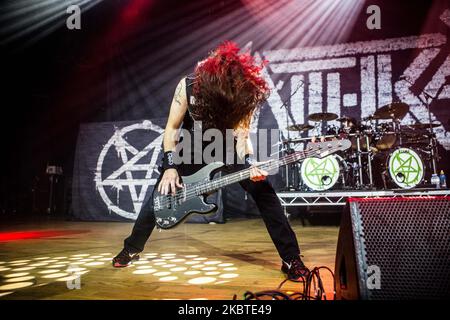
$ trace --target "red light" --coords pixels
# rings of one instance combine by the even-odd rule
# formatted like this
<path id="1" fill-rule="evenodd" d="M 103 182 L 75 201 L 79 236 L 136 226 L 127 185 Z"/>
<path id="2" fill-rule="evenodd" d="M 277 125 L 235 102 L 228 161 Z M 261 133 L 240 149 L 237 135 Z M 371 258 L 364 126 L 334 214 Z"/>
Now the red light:
<path id="1" fill-rule="evenodd" d="M 26 231 L 10 232 L 6 232 L 0 233 L 0 242 L 5 242 L 21 240 L 32 239 L 46 238 L 53 237 L 70 235 L 89 232 L 88 230 L 49 230 L 45 231 Z"/>
<path id="2" fill-rule="evenodd" d="M 147 5 L 151 4 L 151 1 L 145 0 L 131 0 L 127 7 L 126 7 L 122 13 L 122 19 L 129 22 L 136 19 L 145 8 Z"/>

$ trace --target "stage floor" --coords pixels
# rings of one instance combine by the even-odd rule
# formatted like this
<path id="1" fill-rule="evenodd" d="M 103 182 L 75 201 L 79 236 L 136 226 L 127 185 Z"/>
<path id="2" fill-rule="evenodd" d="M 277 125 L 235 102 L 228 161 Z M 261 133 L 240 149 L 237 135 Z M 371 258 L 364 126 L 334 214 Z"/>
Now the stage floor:
<path id="1" fill-rule="evenodd" d="M 132 266 L 122 269 L 113 269 L 109 260 L 121 249 L 123 240 L 132 229 L 132 223 L 76 222 L 58 221 L 28 224 L 3 225 L 0 230 L 0 299 L 232 299 L 235 293 L 240 300 L 246 290 L 255 291 L 276 289 L 284 277 L 280 271 L 280 260 L 261 219 L 229 221 L 225 224 L 184 224 L 174 229 L 154 232 L 139 262 Z M 333 270 L 338 233 L 338 226 L 302 226 L 300 220 L 293 220 L 291 224 L 298 237 L 306 266 L 311 267 L 324 265 Z M 330 275 L 323 270 L 322 275 L 326 291 L 332 296 L 333 283 Z M 289 291 L 300 291 L 300 284 L 288 282 L 282 288 Z"/>

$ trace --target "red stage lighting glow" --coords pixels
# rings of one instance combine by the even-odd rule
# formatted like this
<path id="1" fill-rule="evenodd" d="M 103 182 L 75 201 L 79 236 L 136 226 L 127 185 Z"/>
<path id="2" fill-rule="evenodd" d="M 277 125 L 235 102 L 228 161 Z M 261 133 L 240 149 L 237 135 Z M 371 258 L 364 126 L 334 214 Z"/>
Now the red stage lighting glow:
<path id="1" fill-rule="evenodd" d="M 139 17 L 140 13 L 144 10 L 146 6 L 151 5 L 152 1 L 144 0 L 131 0 L 127 6 L 122 13 L 122 18 L 125 22 L 129 22 L 134 20 Z"/>
<path id="2" fill-rule="evenodd" d="M 0 233 L 0 242 L 7 242 L 20 240 L 35 239 L 55 237 L 62 236 L 77 234 L 89 232 L 88 230 L 55 230 L 35 231 L 34 230 L 30 231 L 5 232 Z"/>

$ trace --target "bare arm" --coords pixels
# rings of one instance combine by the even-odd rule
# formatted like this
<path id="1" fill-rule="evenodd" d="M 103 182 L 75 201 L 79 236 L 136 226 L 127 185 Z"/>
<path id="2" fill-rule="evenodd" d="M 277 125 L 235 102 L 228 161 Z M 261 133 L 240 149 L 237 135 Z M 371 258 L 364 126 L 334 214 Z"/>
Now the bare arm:
<path id="1" fill-rule="evenodd" d="M 163 145 L 164 151 L 174 151 L 178 140 L 178 131 L 180 127 L 188 107 L 187 101 L 185 83 L 185 78 L 182 78 L 178 84 L 175 90 L 170 109 L 169 115 L 165 129 L 163 140 Z"/>
<path id="2" fill-rule="evenodd" d="M 249 128 L 241 125 L 236 128 L 234 132 L 237 138 L 236 149 L 237 154 L 239 158 L 243 159 L 247 155 L 253 155 L 254 153 L 253 148 L 249 134 Z M 259 168 L 256 166 L 252 166 L 250 172 L 250 178 L 253 182 L 264 180 L 268 174 L 268 172 Z"/>
<path id="3" fill-rule="evenodd" d="M 163 140 L 163 144 L 164 152 L 171 151 L 175 151 L 175 148 L 178 141 L 178 133 L 188 107 L 187 101 L 185 83 L 185 78 L 182 78 L 178 84 L 175 90 L 174 96 L 171 103 L 169 115 L 165 129 Z M 182 185 L 177 170 L 172 168 L 165 170 L 157 189 L 162 194 L 175 193 L 177 187 L 181 189 Z"/>

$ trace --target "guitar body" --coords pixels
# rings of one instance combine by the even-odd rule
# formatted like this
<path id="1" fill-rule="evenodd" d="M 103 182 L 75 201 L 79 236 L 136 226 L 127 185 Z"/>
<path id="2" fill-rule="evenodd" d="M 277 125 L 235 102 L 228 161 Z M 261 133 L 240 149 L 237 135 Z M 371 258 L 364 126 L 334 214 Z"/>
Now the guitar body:
<path id="1" fill-rule="evenodd" d="M 194 192 L 195 186 L 201 183 L 209 182 L 214 173 L 225 165 L 221 162 L 215 162 L 207 165 L 192 175 L 181 177 L 184 187 L 183 189 L 179 189 L 176 197 L 169 195 L 162 195 L 155 189 L 153 196 L 154 211 L 157 225 L 161 228 L 166 229 L 172 228 L 184 220 L 191 214 L 195 213 L 200 214 L 211 214 L 217 212 L 217 205 L 213 203 L 207 203 L 205 200 L 208 194 L 197 196 L 184 200 L 184 195 Z"/>

